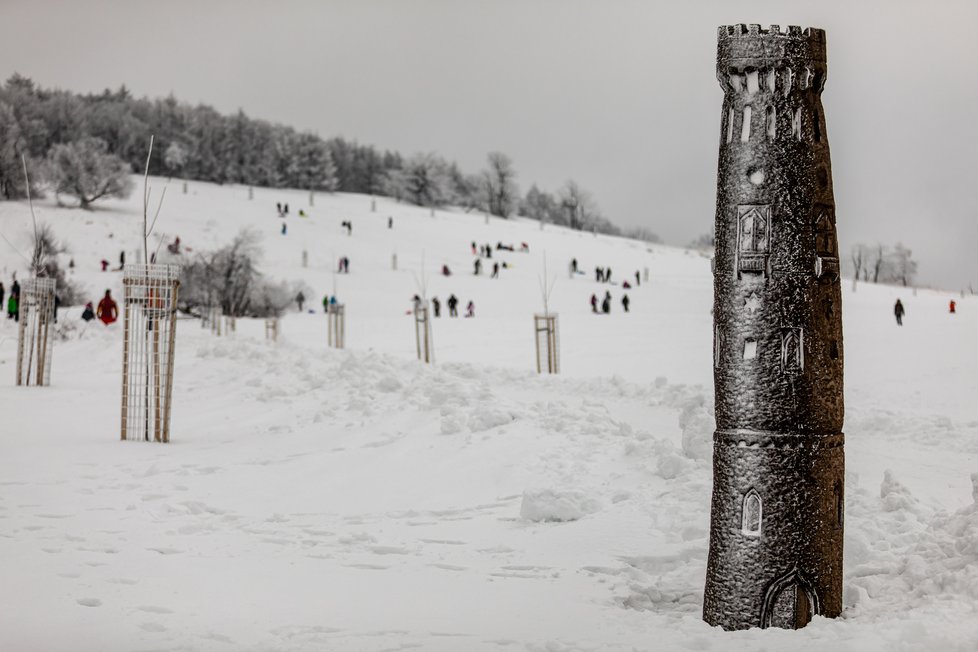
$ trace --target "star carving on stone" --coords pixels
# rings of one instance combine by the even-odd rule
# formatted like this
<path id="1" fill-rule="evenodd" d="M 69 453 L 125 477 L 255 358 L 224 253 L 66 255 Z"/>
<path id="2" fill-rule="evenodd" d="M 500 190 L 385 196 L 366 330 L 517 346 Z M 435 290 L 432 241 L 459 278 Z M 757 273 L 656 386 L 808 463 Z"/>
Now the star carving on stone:
<path id="1" fill-rule="evenodd" d="M 755 294 L 757 293 L 752 293 L 745 301 L 745 308 L 752 316 L 761 306 L 761 299 Z"/>

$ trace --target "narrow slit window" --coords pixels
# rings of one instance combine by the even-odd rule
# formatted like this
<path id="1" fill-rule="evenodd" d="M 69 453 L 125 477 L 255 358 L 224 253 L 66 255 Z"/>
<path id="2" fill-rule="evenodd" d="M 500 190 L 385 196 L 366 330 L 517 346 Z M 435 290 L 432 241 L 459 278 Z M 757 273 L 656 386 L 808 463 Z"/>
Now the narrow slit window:
<path id="1" fill-rule="evenodd" d="M 746 142 L 749 140 L 751 131 L 751 114 L 752 110 L 750 105 L 744 107 L 743 114 L 743 119 L 741 131 L 741 141 Z"/>
<path id="2" fill-rule="evenodd" d="M 749 536 L 760 536 L 761 532 L 762 514 L 762 505 L 761 498 L 755 490 L 751 489 L 745 496 L 743 500 L 742 515 L 742 533 Z"/>
<path id="3" fill-rule="evenodd" d="M 757 356 L 757 341 L 754 339 L 745 339 L 744 347 L 743 360 L 754 360 Z"/>
<path id="4" fill-rule="evenodd" d="M 768 88 L 771 93 L 774 93 L 776 89 L 776 70 L 772 69 L 766 72 L 766 81 Z"/>
<path id="5" fill-rule="evenodd" d="M 795 108 L 792 118 L 792 135 L 795 139 L 800 141 L 802 138 L 801 108 Z"/>
<path id="6" fill-rule="evenodd" d="M 783 88 L 784 96 L 787 97 L 792 89 L 794 81 L 794 71 L 790 68 L 786 68 L 784 72 L 784 83 Z"/>
<path id="7" fill-rule="evenodd" d="M 746 85 L 748 94 L 756 94 L 759 90 L 759 72 L 756 70 L 746 72 Z"/>
<path id="8" fill-rule="evenodd" d="M 814 133 L 814 138 L 815 142 L 821 142 L 820 116 L 817 107 L 813 112 L 813 120 L 812 124 Z"/>
<path id="9" fill-rule="evenodd" d="M 731 86 L 735 92 L 740 93 L 743 89 L 743 80 L 742 76 L 736 73 L 730 73 L 729 78 Z"/>
<path id="10" fill-rule="evenodd" d="M 774 106 L 768 106 L 766 109 L 766 125 L 767 137 L 770 139 L 776 139 L 776 114 Z"/>
<path id="11" fill-rule="evenodd" d="M 728 143 L 732 142 L 734 126 L 735 111 L 732 107 L 728 110 L 727 123 L 727 129 L 726 142 Z"/>
<path id="12" fill-rule="evenodd" d="M 841 482 L 836 481 L 834 488 L 834 495 L 836 506 L 835 504 L 836 527 L 842 527 L 844 519 L 844 493 Z"/>

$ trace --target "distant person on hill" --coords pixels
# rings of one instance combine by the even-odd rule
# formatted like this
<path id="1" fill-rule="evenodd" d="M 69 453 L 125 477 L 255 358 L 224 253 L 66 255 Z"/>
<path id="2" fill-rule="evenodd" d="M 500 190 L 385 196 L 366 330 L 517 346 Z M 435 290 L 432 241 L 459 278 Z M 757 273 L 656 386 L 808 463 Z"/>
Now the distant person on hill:
<path id="1" fill-rule="evenodd" d="M 303 304 L 305 300 L 304 294 L 300 290 L 295 298 L 296 304 L 297 302 L 299 312 L 302 312 L 303 308 Z"/>
<path id="2" fill-rule="evenodd" d="M 3 304 L 3 300 L 5 295 L 5 290 L 4 286 L 2 282 L 0 282 L 0 306 L 4 305 Z"/>
<path id="3" fill-rule="evenodd" d="M 624 294 L 622 298 L 622 302 L 623 308 L 625 313 L 629 312 L 630 299 L 629 298 L 627 294 Z"/>
<path id="4" fill-rule="evenodd" d="M 110 294 L 110 290 L 107 289 L 103 298 L 98 305 L 97 312 L 97 316 L 106 326 L 116 321 L 118 317 L 118 308 L 116 303 L 112 298 Z"/>
<path id="5" fill-rule="evenodd" d="M 486 258 L 492 258 L 492 251 L 491 246 L 487 244 L 486 246 L 485 244 L 485 254 Z"/>
<path id="6" fill-rule="evenodd" d="M 498 278 L 500 266 L 498 262 L 495 262 L 493 266 L 493 270 L 491 276 L 491 278 Z"/>
<path id="7" fill-rule="evenodd" d="M 58 320 L 58 312 L 61 304 L 61 300 L 60 295 L 56 294 L 54 298 L 53 315 L 53 320 L 55 324 Z"/>
<path id="8" fill-rule="evenodd" d="M 324 313 L 328 313 L 329 300 L 330 298 L 328 294 L 326 296 L 325 294 L 322 303 L 324 309 Z"/>
<path id="9" fill-rule="evenodd" d="M 605 314 L 610 314 L 611 298 L 610 292 L 606 292 L 605 296 L 602 302 L 602 312 Z"/>
<path id="10" fill-rule="evenodd" d="M 19 321 L 19 299 L 12 291 L 7 302 L 7 318 Z"/>
<path id="11" fill-rule="evenodd" d="M 451 276 L 451 271 L 447 264 L 444 264 L 441 271 L 444 276 Z"/>
<path id="12" fill-rule="evenodd" d="M 287 215 L 289 212 L 289 208 L 288 203 L 284 203 L 283 208 L 283 215 Z"/>
<path id="13" fill-rule="evenodd" d="M 529 247 L 528 243 L 522 241 L 520 251 L 526 253 L 530 252 L 529 251 Z"/>
<path id="14" fill-rule="evenodd" d="M 474 262 L 474 275 L 480 275 L 481 273 L 481 269 L 482 265 L 481 260 L 480 258 L 476 258 Z"/>
<path id="15" fill-rule="evenodd" d="M 282 235 L 286 235 L 287 233 L 287 224 L 283 222 L 281 226 L 281 233 Z"/>
<path id="16" fill-rule="evenodd" d="M 471 241 L 471 246 L 472 254 L 475 255 L 477 254 L 477 246 L 475 241 Z"/>
<path id="17" fill-rule="evenodd" d="M 602 282 L 604 277 L 603 269 L 600 267 L 596 267 L 595 270 L 595 278 L 596 282 Z"/>
<path id="18" fill-rule="evenodd" d="M 20 294 L 20 285 L 16 278 L 16 275 L 14 275 L 13 280 L 10 291 L 11 296 L 16 296 L 19 300 Z"/>
<path id="19" fill-rule="evenodd" d="M 108 269 L 109 265 L 110 264 L 108 260 L 102 258 L 101 263 L 101 271 L 105 273 Z"/>
<path id="20" fill-rule="evenodd" d="M 628 281 L 624 281 L 622 285 L 623 289 L 631 289 L 631 286 Z"/>
<path id="21" fill-rule="evenodd" d="M 949 313 L 951 314 L 955 314 L 956 312 L 956 304 L 955 300 L 951 299 L 949 305 Z"/>
<path id="22" fill-rule="evenodd" d="M 570 264 L 570 269 L 572 274 L 577 274 L 578 270 L 578 263 L 576 259 L 577 258 L 573 258 Z"/>
<path id="23" fill-rule="evenodd" d="M 592 294 L 590 300 L 591 307 L 593 313 L 598 313 L 598 300 L 596 294 Z"/>
<path id="24" fill-rule="evenodd" d="M 276 205 L 277 212 L 280 217 L 284 215 L 283 210 L 283 208 L 281 202 L 277 202 Z"/>
<path id="25" fill-rule="evenodd" d="M 474 302 L 470 300 L 467 305 L 465 317 L 468 318 L 473 318 L 475 309 Z"/>
<path id="26" fill-rule="evenodd" d="M 439 318 L 440 314 L 441 303 L 437 297 L 433 297 L 431 301 L 434 313 L 434 317 Z"/>
<path id="27" fill-rule="evenodd" d="M 894 312 L 897 324 L 902 326 L 902 319 L 905 314 L 905 309 L 900 299 L 898 298 L 894 306 Z"/>
<path id="28" fill-rule="evenodd" d="M 85 322 L 89 322 L 96 318 L 95 311 L 92 302 L 88 302 L 85 307 L 81 316 L 81 317 Z"/>
<path id="29" fill-rule="evenodd" d="M 640 274 L 638 270 L 636 270 L 634 275 L 635 277 L 635 286 L 638 287 L 640 286 Z"/>
<path id="30" fill-rule="evenodd" d="M 121 271 L 124 267 L 125 263 L 125 252 L 124 250 L 120 252 L 119 261 L 119 266 L 117 271 Z"/>
<path id="31" fill-rule="evenodd" d="M 612 271 L 610 267 L 605 270 L 604 282 L 611 282 Z"/>
<path id="32" fill-rule="evenodd" d="M 388 220 L 388 229 L 392 229 L 393 227 L 393 217 L 389 217 Z"/>
<path id="33" fill-rule="evenodd" d="M 458 317 L 458 313 L 457 308 L 459 300 L 454 294 L 451 294 L 447 300 L 447 304 L 449 309 L 449 313 L 450 317 Z"/>
<path id="34" fill-rule="evenodd" d="M 306 213 L 305 213 L 304 209 L 300 209 L 299 213 L 298 214 L 299 217 L 306 217 Z"/>

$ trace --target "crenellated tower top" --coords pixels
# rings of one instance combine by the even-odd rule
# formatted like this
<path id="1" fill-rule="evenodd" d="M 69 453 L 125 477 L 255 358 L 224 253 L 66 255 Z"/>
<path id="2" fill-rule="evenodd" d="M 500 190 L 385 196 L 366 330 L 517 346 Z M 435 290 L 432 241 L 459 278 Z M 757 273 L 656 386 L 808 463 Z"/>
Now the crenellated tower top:
<path id="1" fill-rule="evenodd" d="M 826 60 L 826 39 L 824 30 L 815 28 L 802 28 L 798 26 L 789 26 L 785 32 L 777 24 L 764 29 L 758 24 L 737 24 L 718 27 L 718 52 L 717 61 L 718 71 L 740 71 L 746 68 L 767 67 L 777 64 L 805 64 L 824 67 Z"/>

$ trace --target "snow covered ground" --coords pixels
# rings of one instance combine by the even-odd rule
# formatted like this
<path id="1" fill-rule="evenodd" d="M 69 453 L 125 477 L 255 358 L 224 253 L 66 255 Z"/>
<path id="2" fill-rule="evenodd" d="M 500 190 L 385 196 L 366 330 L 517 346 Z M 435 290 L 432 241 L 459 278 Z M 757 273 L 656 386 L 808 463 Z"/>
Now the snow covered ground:
<path id="1" fill-rule="evenodd" d="M 78 309 L 63 311 L 50 389 L 14 388 L 14 323 L 0 319 L 0 650 L 533 650 L 978 650 L 978 513 L 970 475 L 978 470 L 978 376 L 975 372 L 978 299 L 957 297 L 959 314 L 947 315 L 948 294 L 872 286 L 845 287 L 847 489 L 845 613 L 839 620 L 817 619 L 802 631 L 757 630 L 727 634 L 700 621 L 709 518 L 712 411 L 711 321 L 712 285 L 708 259 L 685 250 L 510 221 L 411 207 L 355 195 L 317 196 L 314 208 L 303 193 L 215 186 L 191 183 L 189 195 L 170 185 L 159 228 L 198 252 L 226 244 L 239 228 L 252 227 L 263 236 L 263 270 L 275 279 L 304 281 L 317 296 L 333 291 L 333 260 L 348 255 L 351 274 L 335 276 L 337 292 L 347 306 L 347 351 L 328 350 L 322 311 L 286 316 L 278 343 L 264 341 L 262 322 L 239 320 L 237 333 L 218 338 L 192 320 L 179 321 L 171 445 L 118 442 L 121 329 L 78 322 Z M 137 247 L 139 197 L 89 213 L 41 202 L 37 211 L 71 247 L 76 278 L 95 300 L 107 288 L 120 295 L 120 273 L 98 272 L 98 261 Z M 429 295 L 475 301 L 477 318 L 435 321 L 436 367 L 415 362 L 413 323 L 407 312 L 424 260 Z M 555 285 L 551 308 L 560 314 L 562 376 L 541 378 L 533 372 L 532 313 L 539 310 L 544 251 Z M 648 266 L 652 281 L 631 290 L 632 313 L 622 314 L 616 285 L 611 316 L 592 316 L 587 299 L 607 288 L 592 281 L 595 265 L 612 266 L 617 281 Z M 512 266 L 495 279 L 472 276 L 471 242 L 529 244 L 530 254 L 493 252 Z M 25 250 L 30 219 L 25 204 L 0 203 L 0 231 Z M 4 284 L 24 263 L 4 244 L 0 264 Z M 281 236 L 276 201 L 290 202 L 289 233 Z M 898 295 L 908 308 L 903 329 L 894 324 L 891 305 Z M 573 256 L 589 274 L 570 279 L 566 267 Z M 338 224 L 352 219 L 351 237 Z"/>

